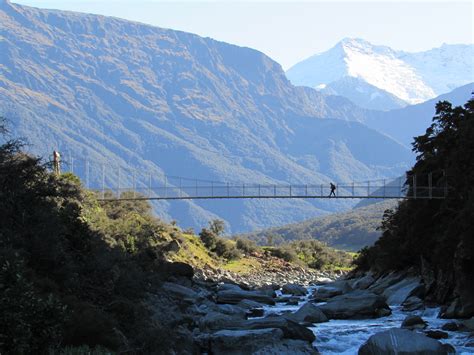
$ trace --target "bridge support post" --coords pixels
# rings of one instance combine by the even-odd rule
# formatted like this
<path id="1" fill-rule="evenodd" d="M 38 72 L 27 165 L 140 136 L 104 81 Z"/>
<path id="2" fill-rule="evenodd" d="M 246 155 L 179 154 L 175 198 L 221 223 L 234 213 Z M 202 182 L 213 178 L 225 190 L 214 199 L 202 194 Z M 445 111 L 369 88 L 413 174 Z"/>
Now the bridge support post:
<path id="1" fill-rule="evenodd" d="M 150 172 L 148 182 L 148 193 L 149 197 L 152 197 L 152 176 Z"/>
<path id="2" fill-rule="evenodd" d="M 87 159 L 85 164 L 86 184 L 86 188 L 89 189 L 89 162 Z"/>
<path id="3" fill-rule="evenodd" d="M 132 177 L 132 182 L 133 194 L 133 198 L 136 198 L 136 174 L 134 170 Z"/>
<path id="4" fill-rule="evenodd" d="M 230 189 L 228 181 L 227 184 L 227 196 L 230 197 Z"/>
<path id="5" fill-rule="evenodd" d="M 320 187 L 320 197 L 323 197 L 323 184 L 321 184 Z"/>
<path id="6" fill-rule="evenodd" d="M 105 167 L 103 163 L 101 167 L 102 173 L 102 199 L 105 199 Z"/>
<path id="7" fill-rule="evenodd" d="M 164 175 L 164 196 L 166 199 L 167 195 L 167 177 L 168 176 Z"/>
<path id="8" fill-rule="evenodd" d="M 386 181 L 387 180 L 383 179 L 383 197 L 387 196 L 386 195 Z"/>
<path id="9" fill-rule="evenodd" d="M 354 187 L 354 182 L 352 182 L 352 196 L 353 198 L 355 194 Z"/>
<path id="10" fill-rule="evenodd" d="M 118 169 L 118 173 L 117 190 L 117 196 L 120 200 L 120 185 L 121 173 L 121 169 L 119 165 Z"/>
<path id="11" fill-rule="evenodd" d="M 367 196 L 370 197 L 370 181 L 368 181 L 367 184 Z"/>

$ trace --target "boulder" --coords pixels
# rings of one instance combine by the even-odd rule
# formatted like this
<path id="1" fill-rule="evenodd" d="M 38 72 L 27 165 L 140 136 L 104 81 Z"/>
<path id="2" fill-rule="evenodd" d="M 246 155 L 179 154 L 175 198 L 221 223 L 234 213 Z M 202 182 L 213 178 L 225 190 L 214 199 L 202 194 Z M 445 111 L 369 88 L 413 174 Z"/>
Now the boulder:
<path id="1" fill-rule="evenodd" d="M 391 312 L 389 307 L 386 303 L 384 297 L 375 294 L 364 290 L 357 290 L 349 293 L 332 298 L 325 304 L 320 306 L 320 308 L 329 319 L 357 319 L 376 318 L 389 315 Z"/>
<path id="2" fill-rule="evenodd" d="M 232 304 L 236 304 L 243 300 L 250 300 L 265 304 L 274 305 L 275 303 L 273 298 L 259 292 L 255 291 L 249 291 L 233 289 L 228 289 L 226 290 L 221 290 L 217 292 L 217 302 L 220 303 Z"/>
<path id="3" fill-rule="evenodd" d="M 441 328 L 442 330 L 449 331 L 458 331 L 459 329 L 459 325 L 455 322 L 447 322 L 449 323 L 445 323 Z"/>
<path id="4" fill-rule="evenodd" d="M 456 298 L 441 315 L 441 318 L 466 318 L 471 317 L 474 313 L 474 303 L 469 301 L 462 302 L 461 298 Z"/>
<path id="5" fill-rule="evenodd" d="M 366 289 L 370 286 L 375 282 L 375 278 L 370 274 L 368 274 L 364 276 L 353 281 L 352 284 L 352 288 L 355 289 L 362 289 L 360 290 Z"/>
<path id="6" fill-rule="evenodd" d="M 420 287 L 421 283 L 420 278 L 416 277 L 407 277 L 396 283 L 386 288 L 381 294 L 386 298 L 388 305 L 399 305 L 403 303 L 412 293 Z"/>
<path id="7" fill-rule="evenodd" d="M 395 284 L 399 282 L 406 277 L 402 274 L 394 272 L 393 272 L 389 274 L 379 278 L 368 288 L 368 290 L 376 294 L 382 294 L 386 289 Z"/>
<path id="8" fill-rule="evenodd" d="M 305 287 L 295 284 L 287 284 L 282 287 L 282 293 L 284 294 L 288 294 L 296 296 L 304 296 L 307 294 L 307 290 Z"/>
<path id="9" fill-rule="evenodd" d="M 165 282 L 162 286 L 164 292 L 172 294 L 177 297 L 184 300 L 188 300 L 192 302 L 195 302 L 199 297 L 198 293 L 196 292 L 192 289 L 184 286 L 169 282 Z"/>
<path id="10" fill-rule="evenodd" d="M 319 353 L 317 349 L 313 347 L 311 343 L 304 341 L 300 340 L 288 339 L 282 339 L 282 341 L 278 343 L 267 346 L 255 352 L 253 355 L 280 355 L 284 354 L 299 355 L 318 355 Z"/>
<path id="11" fill-rule="evenodd" d="M 422 329 L 426 328 L 427 324 L 420 316 L 412 315 L 408 315 L 402 323 L 401 326 L 403 328 L 412 330 L 417 329 Z"/>
<path id="12" fill-rule="evenodd" d="M 236 316 L 240 318 L 245 319 L 247 315 L 248 314 L 246 310 L 236 305 L 226 304 L 220 304 L 216 305 L 216 311 L 227 315 Z"/>
<path id="13" fill-rule="evenodd" d="M 406 312 L 407 312 L 424 309 L 424 305 L 423 301 L 419 298 L 415 296 L 411 296 L 406 299 L 402 304 L 403 308 L 401 309 Z"/>
<path id="14" fill-rule="evenodd" d="M 230 324 L 237 324 L 241 321 L 245 320 L 245 316 L 234 315 L 230 315 L 214 311 L 210 311 L 203 316 L 199 318 L 198 326 L 201 331 L 214 331 L 224 329 Z"/>
<path id="15" fill-rule="evenodd" d="M 248 300 L 243 300 L 236 304 L 236 306 L 241 308 L 244 309 L 249 317 L 260 317 L 264 315 L 264 311 L 263 306 L 262 304 L 254 301 Z"/>
<path id="16" fill-rule="evenodd" d="M 297 323 L 282 316 L 276 315 L 272 315 L 264 318 L 252 319 L 244 321 L 234 322 L 230 322 L 223 327 L 224 329 L 239 330 L 247 330 L 271 328 L 277 328 L 283 331 L 284 338 L 304 340 L 311 342 L 315 341 L 315 336 L 313 332 L 307 328 Z"/>
<path id="17" fill-rule="evenodd" d="M 312 296 L 312 300 L 319 302 L 324 302 L 333 297 L 341 295 L 349 292 L 353 290 L 349 283 L 349 281 L 345 280 L 339 280 L 319 287 L 313 292 Z"/>
<path id="18" fill-rule="evenodd" d="M 170 276 L 183 277 L 187 278 L 192 279 L 194 275 L 194 270 L 192 266 L 188 264 L 181 262 L 164 262 L 160 267 L 160 271 L 167 273 Z"/>
<path id="19" fill-rule="evenodd" d="M 283 332 L 279 329 L 272 328 L 268 329 L 246 330 L 222 330 L 212 334 L 209 338 L 209 349 L 211 354 L 234 355 L 253 354 L 257 351 L 269 345 L 273 345 L 278 342 L 283 338 Z"/>
<path id="20" fill-rule="evenodd" d="M 280 329 L 274 328 L 267 329 L 245 330 L 222 330 L 213 334 L 209 338 L 209 352 L 216 355 L 247 355 L 245 354 L 268 355 L 276 354 L 314 355 L 318 353 L 307 341 L 283 339 L 283 333 Z"/>
<path id="21" fill-rule="evenodd" d="M 452 347 L 444 345 L 438 341 L 421 334 L 404 329 L 393 328 L 373 335 L 359 348 L 358 355 L 373 355 L 396 354 L 413 355 L 444 354 L 448 354 L 452 353 Z"/>
<path id="22" fill-rule="evenodd" d="M 299 323 L 320 323 L 329 321 L 324 313 L 316 306 L 309 302 L 304 304 L 304 305 L 294 313 L 284 315 L 284 317 Z"/>
<path id="23" fill-rule="evenodd" d="M 472 317 L 472 318 L 464 320 L 461 321 L 462 326 L 466 329 L 470 331 L 474 331 L 474 317 Z"/>
<path id="24" fill-rule="evenodd" d="M 434 339 L 446 339 L 449 337 L 448 333 L 438 330 L 427 330 L 429 331 L 425 331 L 426 336 L 427 336 Z"/>

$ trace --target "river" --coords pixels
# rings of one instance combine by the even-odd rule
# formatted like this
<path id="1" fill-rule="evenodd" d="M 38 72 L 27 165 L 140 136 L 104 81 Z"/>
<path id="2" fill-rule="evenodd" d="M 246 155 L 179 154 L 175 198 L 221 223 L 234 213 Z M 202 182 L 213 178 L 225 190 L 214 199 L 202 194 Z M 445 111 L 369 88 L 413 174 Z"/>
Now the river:
<path id="1" fill-rule="evenodd" d="M 328 322 L 316 324 L 315 326 L 310 328 L 316 336 L 316 340 L 313 344 L 323 355 L 330 354 L 357 354 L 359 347 L 373 334 L 395 327 L 399 328 L 403 320 L 409 315 L 420 315 L 428 324 L 427 330 L 432 329 L 441 330 L 441 326 L 451 320 L 436 318 L 439 312 L 439 308 L 428 308 L 422 311 L 403 312 L 400 306 L 395 306 L 391 305 L 392 312 L 391 316 L 374 319 L 358 320 L 331 320 Z M 442 342 L 448 343 L 455 347 L 457 354 L 474 354 L 474 348 L 464 346 L 468 340 L 469 333 L 456 331 L 456 332 L 445 331 L 450 335 L 448 339 L 439 340 Z M 308 295 L 303 302 L 296 306 L 281 304 L 265 307 L 266 314 L 273 313 L 281 314 L 285 312 L 293 312 L 300 308 L 307 300 L 317 286 L 312 286 L 308 288 Z"/>

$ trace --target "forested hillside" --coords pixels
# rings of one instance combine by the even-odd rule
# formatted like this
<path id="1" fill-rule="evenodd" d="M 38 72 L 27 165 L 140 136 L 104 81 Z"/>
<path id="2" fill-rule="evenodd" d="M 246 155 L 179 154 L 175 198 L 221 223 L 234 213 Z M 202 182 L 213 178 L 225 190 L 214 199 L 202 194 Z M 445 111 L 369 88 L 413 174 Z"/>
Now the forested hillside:
<path id="1" fill-rule="evenodd" d="M 118 166 L 132 168 L 144 173 L 138 179 L 148 181 L 150 173 L 155 184 L 163 183 L 163 174 L 223 182 L 284 184 L 288 183 L 317 184 L 333 181 L 358 181 L 399 175 L 410 165 L 413 157 L 409 150 L 386 136 L 354 121 L 363 121 L 364 111 L 342 97 L 326 97 L 313 89 L 291 86 L 280 65 L 260 52 L 187 33 L 101 16 L 32 8 L 0 0 L 1 35 L 0 40 L 0 113 L 12 120 L 14 133 L 28 139 L 30 152 L 47 157 L 56 149 L 62 153 L 66 167 L 71 167 L 70 156 L 90 161 L 90 185 L 100 186 L 102 164 L 107 165 L 106 183 L 115 186 L 118 179 Z M 289 223 L 350 207 L 350 201 L 269 200 L 258 200 L 161 202 L 154 205 L 155 211 L 166 220 L 178 220 L 181 225 L 199 229 L 216 217 L 226 220 L 233 233 Z M 121 186 L 132 185 L 131 176 L 122 175 Z M 169 185 L 177 185 L 179 180 L 168 180 Z"/>
<path id="2" fill-rule="evenodd" d="M 434 185 L 443 186 L 447 179 L 449 186 L 447 199 L 438 200 L 407 200 L 401 203 L 398 208 L 385 214 L 382 225 L 383 233 L 380 239 L 374 245 L 363 252 L 358 261 L 359 269 L 370 269 L 383 273 L 393 270 L 414 268 L 419 271 L 424 281 L 428 298 L 439 303 L 451 304 L 442 314 L 446 317 L 470 317 L 474 315 L 474 287 L 472 281 L 474 277 L 474 142 L 474 100 L 470 99 L 464 106 L 453 107 L 449 102 L 439 102 L 436 106 L 436 115 L 431 126 L 427 129 L 425 134 L 415 138 L 413 149 L 418 154 L 416 164 L 408 173 L 422 175 L 432 172 Z M 415 187 L 409 182 L 411 191 Z"/>
<path id="3" fill-rule="evenodd" d="M 381 232 L 376 229 L 379 227 L 385 210 L 396 207 L 397 202 L 389 200 L 354 209 L 350 211 L 341 213 L 336 213 L 326 216 L 310 219 L 306 221 L 279 227 L 269 229 L 245 235 L 263 246 L 271 243 L 277 245 L 291 241 L 300 240 L 317 240 L 323 242 L 332 247 L 352 251 L 357 251 L 366 246 L 372 245 L 379 237 Z"/>

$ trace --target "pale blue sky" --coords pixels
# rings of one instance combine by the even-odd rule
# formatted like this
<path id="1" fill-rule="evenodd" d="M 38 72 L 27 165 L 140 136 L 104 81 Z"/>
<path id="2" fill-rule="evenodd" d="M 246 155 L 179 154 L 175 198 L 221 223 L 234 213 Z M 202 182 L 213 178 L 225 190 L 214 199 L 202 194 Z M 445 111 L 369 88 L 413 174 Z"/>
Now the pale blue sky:
<path id="1" fill-rule="evenodd" d="M 232 1 L 228 0 L 214 1 L 190 0 L 185 1 L 133 0 L 14 0 L 14 2 L 38 7 L 70 10 L 114 16 L 168 28 L 182 30 L 228 42 L 257 49 L 265 53 L 280 63 L 286 69 L 297 62 L 311 55 L 328 49 L 344 37 L 359 37 L 376 44 L 383 44 L 398 49 L 413 51 L 424 50 L 439 46 L 444 43 L 473 43 L 473 5 L 471 1 L 403 1 L 393 2 L 380 0 L 376 1 L 352 1 L 309 0 L 296 2 L 267 0 L 255 2 L 251 1 Z"/>

